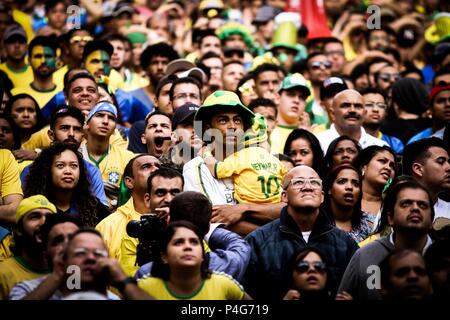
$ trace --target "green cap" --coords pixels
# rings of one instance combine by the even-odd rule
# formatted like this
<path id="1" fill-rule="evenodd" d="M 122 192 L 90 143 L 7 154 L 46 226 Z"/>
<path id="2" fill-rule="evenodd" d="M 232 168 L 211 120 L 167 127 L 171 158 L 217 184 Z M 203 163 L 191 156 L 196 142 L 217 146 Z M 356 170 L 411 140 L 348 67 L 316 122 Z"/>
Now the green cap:
<path id="1" fill-rule="evenodd" d="M 256 115 L 242 103 L 236 93 L 229 91 L 221 90 L 217 90 L 208 96 L 205 100 L 202 105 L 198 110 L 195 115 L 194 121 L 210 120 L 213 113 L 217 112 L 221 107 L 235 107 L 236 109 L 242 116 L 244 121 L 247 125 L 251 125 L 251 119 Z"/>
<path id="2" fill-rule="evenodd" d="M 147 36 L 145 33 L 139 32 L 132 32 L 127 35 L 127 37 L 133 45 L 134 44 L 139 43 L 144 44 L 146 41 L 147 43 Z"/>
<path id="3" fill-rule="evenodd" d="M 283 90 L 287 90 L 291 89 L 296 88 L 303 90 L 306 94 L 305 99 L 310 95 L 310 90 L 307 85 L 305 78 L 299 73 L 295 73 L 286 77 L 285 77 L 279 90 L 280 93 Z"/>

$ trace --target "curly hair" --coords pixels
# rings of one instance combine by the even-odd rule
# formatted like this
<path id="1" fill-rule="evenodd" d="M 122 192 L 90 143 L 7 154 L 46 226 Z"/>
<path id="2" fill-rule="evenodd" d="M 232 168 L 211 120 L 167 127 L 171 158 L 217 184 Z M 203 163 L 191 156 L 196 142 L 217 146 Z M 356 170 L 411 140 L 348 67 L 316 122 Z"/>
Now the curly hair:
<path id="1" fill-rule="evenodd" d="M 94 227 L 99 222 L 98 201 L 95 196 L 91 195 L 90 190 L 90 184 L 87 178 L 86 170 L 82 156 L 78 151 L 76 147 L 72 144 L 60 142 L 56 142 L 42 151 L 30 166 L 30 170 L 25 182 L 24 193 L 25 197 L 37 194 L 45 195 L 53 203 L 55 199 L 54 189 L 55 187 L 52 181 L 52 174 L 51 170 L 55 157 L 59 155 L 66 150 L 72 151 L 76 156 L 78 160 L 80 173 L 78 182 L 73 191 L 71 202 L 76 206 L 81 223 L 85 226 L 89 226 Z"/>

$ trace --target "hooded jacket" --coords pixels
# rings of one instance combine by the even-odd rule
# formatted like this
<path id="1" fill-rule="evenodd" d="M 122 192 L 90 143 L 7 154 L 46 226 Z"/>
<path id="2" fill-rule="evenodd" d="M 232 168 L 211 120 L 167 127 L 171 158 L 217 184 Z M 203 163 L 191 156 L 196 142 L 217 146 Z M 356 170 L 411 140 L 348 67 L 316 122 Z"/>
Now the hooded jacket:
<path id="1" fill-rule="evenodd" d="M 308 242 L 305 241 L 300 230 L 292 217 L 288 214 L 286 205 L 282 210 L 279 218 L 250 233 L 246 238 L 252 248 L 252 254 L 243 283 L 246 291 L 255 299 L 281 300 L 285 293 L 290 289 L 292 282 L 292 274 L 288 272 L 288 263 L 294 253 L 298 250 L 314 247 L 324 254 L 325 261 L 330 271 L 330 289 L 334 295 L 347 265 L 358 246 L 354 240 L 345 232 L 333 226 L 324 212 L 320 212 L 309 237 Z"/>

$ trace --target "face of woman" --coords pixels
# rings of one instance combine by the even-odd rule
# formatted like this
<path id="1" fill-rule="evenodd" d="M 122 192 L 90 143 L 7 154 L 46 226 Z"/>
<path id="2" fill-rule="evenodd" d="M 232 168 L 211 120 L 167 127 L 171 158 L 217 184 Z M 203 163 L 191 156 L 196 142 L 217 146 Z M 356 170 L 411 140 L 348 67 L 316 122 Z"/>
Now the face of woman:
<path id="1" fill-rule="evenodd" d="M 304 259 L 298 262 L 294 270 L 293 278 L 295 287 L 299 292 L 306 291 L 319 291 L 324 289 L 326 285 L 327 277 L 326 271 L 322 260 L 319 255 L 314 252 L 310 252 Z"/>
<path id="2" fill-rule="evenodd" d="M 302 138 L 298 138 L 291 143 L 290 149 L 289 156 L 294 162 L 296 166 L 301 165 L 306 165 L 312 167 L 313 165 L 313 152 L 311 148 L 310 143 L 306 140 Z"/>
<path id="3" fill-rule="evenodd" d="M 0 119 L 0 148 L 5 149 L 12 150 L 14 145 L 14 137 L 12 129 L 10 125 L 7 120 L 3 119 Z"/>
<path id="4" fill-rule="evenodd" d="M 360 192 L 360 183 L 358 174 L 354 170 L 348 169 L 342 169 L 338 174 L 331 187 L 330 191 L 332 202 L 339 206 L 344 207 L 353 207 L 356 203 L 358 199 Z"/>
<path id="5" fill-rule="evenodd" d="M 193 268 L 191 267 L 200 268 L 203 259 L 201 242 L 197 235 L 191 230 L 180 226 L 175 232 L 167 247 L 166 253 L 162 255 L 162 261 L 168 264 L 171 268 L 176 267 Z"/>
<path id="6" fill-rule="evenodd" d="M 61 189 L 71 190 L 75 188 L 79 182 L 80 172 L 79 164 L 78 159 L 74 152 L 70 150 L 65 150 L 59 155 L 55 156 L 51 167 L 52 181 L 54 186 Z"/>
<path id="7" fill-rule="evenodd" d="M 381 151 L 376 154 L 367 165 L 362 168 L 363 173 L 364 181 L 371 184 L 375 187 L 383 188 L 387 182 L 389 178 L 394 178 L 395 174 L 395 161 L 394 157 L 390 152 L 386 151 Z"/>
<path id="8" fill-rule="evenodd" d="M 22 99 L 18 99 L 13 105 L 11 111 L 11 116 L 20 129 L 30 129 L 34 127 L 37 123 L 37 119 L 36 106 L 32 100 L 27 98 Z"/>
<path id="9" fill-rule="evenodd" d="M 351 140 L 342 140 L 337 144 L 333 154 L 333 165 L 336 166 L 345 163 L 352 163 L 354 159 L 358 154 L 358 151 L 354 144 Z"/>

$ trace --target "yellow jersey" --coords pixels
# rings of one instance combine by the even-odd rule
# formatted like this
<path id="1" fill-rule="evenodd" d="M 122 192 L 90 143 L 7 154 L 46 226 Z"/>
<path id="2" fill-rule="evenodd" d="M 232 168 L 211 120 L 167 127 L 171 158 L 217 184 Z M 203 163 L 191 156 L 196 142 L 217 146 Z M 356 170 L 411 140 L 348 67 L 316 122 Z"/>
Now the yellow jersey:
<path id="1" fill-rule="evenodd" d="M 292 126 L 282 125 L 278 124 L 273 130 L 270 136 L 271 154 L 283 154 L 284 148 L 287 138 L 292 131 L 297 128 L 299 127 L 297 126 Z"/>
<path id="2" fill-rule="evenodd" d="M 7 62 L 3 62 L 5 63 L 0 64 L 0 70 L 4 71 L 8 76 L 11 81 L 12 81 L 14 88 L 21 86 L 24 83 L 30 83 L 32 82 L 34 78 L 32 69 L 30 65 L 26 64 L 24 68 L 21 70 L 15 70 L 11 69 Z"/>
<path id="3" fill-rule="evenodd" d="M 284 176 L 288 171 L 277 158 L 272 155 L 263 148 L 250 146 L 239 151 L 228 157 L 222 162 L 215 163 L 215 176 L 219 179 L 233 177 L 235 192 L 235 199 L 241 203 L 279 203 L 281 200 L 281 183 Z"/>
<path id="4" fill-rule="evenodd" d="M 10 150 L 4 149 L 0 149 L 0 198 L 3 198 L 9 195 L 16 194 L 23 195 L 21 184 L 18 164 L 15 159 L 13 155 Z"/>

